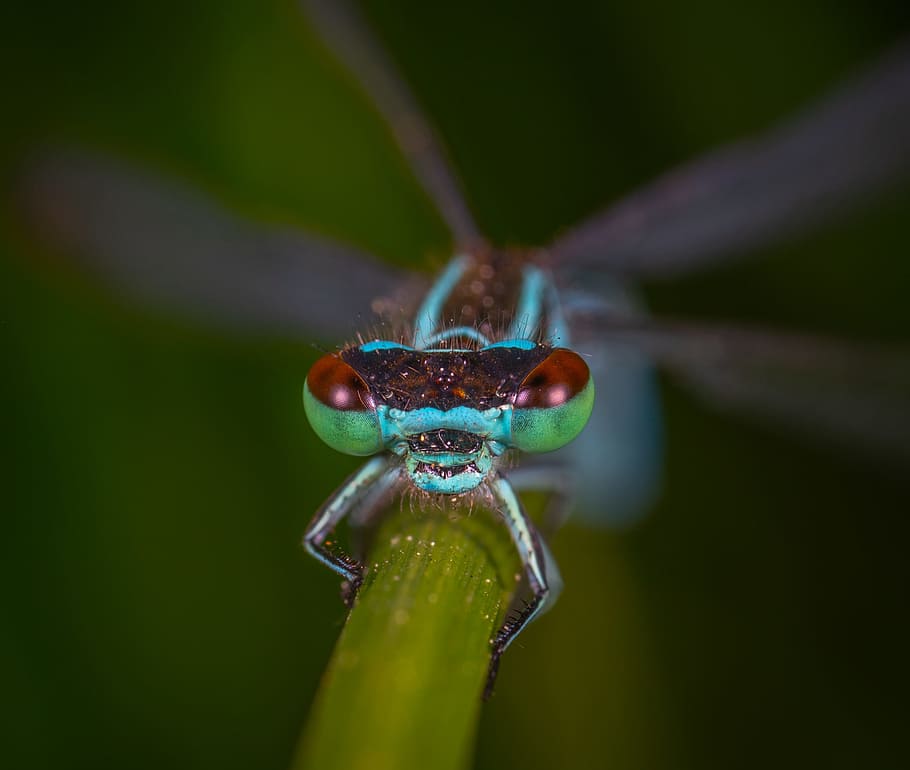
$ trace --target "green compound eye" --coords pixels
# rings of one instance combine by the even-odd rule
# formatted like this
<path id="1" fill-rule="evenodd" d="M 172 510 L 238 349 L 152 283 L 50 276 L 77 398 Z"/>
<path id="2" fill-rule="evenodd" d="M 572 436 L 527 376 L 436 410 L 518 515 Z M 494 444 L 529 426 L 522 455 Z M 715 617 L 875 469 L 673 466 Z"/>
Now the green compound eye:
<path id="1" fill-rule="evenodd" d="M 513 402 L 512 431 L 512 445 L 525 452 L 545 452 L 557 449 L 568 443 L 578 435 L 589 419 L 594 403 L 594 385 L 587 365 L 579 355 L 567 349 L 557 348 L 524 379 Z"/>
<path id="2" fill-rule="evenodd" d="M 303 395 L 305 411 L 313 430 L 326 444 L 342 453 L 361 456 L 375 454 L 383 449 L 381 430 L 372 395 L 366 383 L 354 369 L 336 354 L 327 354 L 318 360 L 311 369 L 304 384 Z"/>

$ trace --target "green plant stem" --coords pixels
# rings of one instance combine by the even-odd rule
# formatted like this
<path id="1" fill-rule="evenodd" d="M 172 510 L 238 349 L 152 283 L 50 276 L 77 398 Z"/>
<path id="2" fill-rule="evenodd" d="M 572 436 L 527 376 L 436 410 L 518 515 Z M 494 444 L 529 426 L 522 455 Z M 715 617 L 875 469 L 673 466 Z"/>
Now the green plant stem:
<path id="1" fill-rule="evenodd" d="M 453 519 L 440 511 L 418 514 L 403 509 L 393 514 L 379 529 L 369 556 L 367 576 L 334 651 L 293 764 L 294 770 L 312 769 L 379 770 L 416 767 L 432 770 L 465 767 L 470 762 L 490 653 L 489 642 L 516 587 L 517 560 L 504 527 L 490 511 L 482 510 Z"/>

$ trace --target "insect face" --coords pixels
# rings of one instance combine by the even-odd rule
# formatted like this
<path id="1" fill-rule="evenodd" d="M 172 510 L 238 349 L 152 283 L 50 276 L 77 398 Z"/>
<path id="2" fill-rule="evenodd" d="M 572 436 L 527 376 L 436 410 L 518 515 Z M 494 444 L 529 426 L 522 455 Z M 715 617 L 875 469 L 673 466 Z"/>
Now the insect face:
<path id="1" fill-rule="evenodd" d="M 402 457 L 408 477 L 421 491 L 449 495 L 463 494 L 477 488 L 494 468 L 496 458 L 511 447 L 530 452 L 552 451 L 568 443 L 582 430 L 593 408 L 594 389 L 588 366 L 571 350 L 540 345 L 498 343 L 475 350 L 421 350 L 384 343 L 369 344 L 324 356 L 311 369 L 304 388 L 305 409 L 315 431 L 328 445 L 347 454 L 366 455 L 388 450 Z"/>

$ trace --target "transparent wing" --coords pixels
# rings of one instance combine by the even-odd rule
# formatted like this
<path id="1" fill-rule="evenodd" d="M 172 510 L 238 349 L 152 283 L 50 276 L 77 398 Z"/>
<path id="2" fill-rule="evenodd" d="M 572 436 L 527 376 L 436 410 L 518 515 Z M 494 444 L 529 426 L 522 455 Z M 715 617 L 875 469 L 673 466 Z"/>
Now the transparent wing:
<path id="1" fill-rule="evenodd" d="M 847 443 L 860 451 L 879 450 L 892 457 L 910 460 L 910 350 L 889 349 L 878 345 L 843 342 L 822 337 L 764 331 L 717 324 L 698 324 L 584 311 L 574 319 L 582 326 L 581 345 L 610 343 L 627 346 L 651 358 L 708 401 L 711 406 L 751 414 Z"/>
<path id="2" fill-rule="evenodd" d="M 551 247 L 556 259 L 573 266 L 595 266 L 619 273 L 656 277 L 671 275 L 735 256 L 815 226 L 835 213 L 863 203 L 871 195 L 910 174 L 910 44 L 905 42 L 870 70 L 848 82 L 815 107 L 759 137 L 721 149 L 663 177 L 558 238 Z"/>
<path id="3" fill-rule="evenodd" d="M 21 205 L 28 222 L 50 244 L 71 254 L 119 294 L 152 309 L 174 313 L 234 330 L 323 338 L 335 342 L 350 336 L 358 323 L 371 318 L 382 297 L 393 297 L 407 277 L 365 254 L 318 237 L 289 230 L 274 229 L 247 222 L 185 184 L 104 156 L 58 150 L 33 159 L 21 177 Z"/>
<path id="4" fill-rule="evenodd" d="M 407 86 L 382 48 L 372 35 L 364 21 L 352 5 L 342 0 L 301 0 L 308 15 L 325 40 L 356 77 L 388 125 L 400 149 L 408 161 L 414 174 L 432 200 L 454 236 L 458 246 L 469 247 L 481 242 L 482 238 L 465 200 L 456 175 L 448 163 L 442 145 Z"/>

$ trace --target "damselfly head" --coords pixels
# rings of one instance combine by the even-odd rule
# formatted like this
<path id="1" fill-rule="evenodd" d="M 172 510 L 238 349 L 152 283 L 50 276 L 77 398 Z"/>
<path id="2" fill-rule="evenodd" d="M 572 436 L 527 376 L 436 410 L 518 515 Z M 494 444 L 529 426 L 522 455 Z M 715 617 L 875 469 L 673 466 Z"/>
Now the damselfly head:
<path id="1" fill-rule="evenodd" d="M 386 450 L 401 457 L 409 480 L 419 489 L 435 494 L 458 495 L 476 490 L 495 468 L 498 460 L 509 448 L 538 453 L 558 449 L 573 439 L 585 425 L 593 407 L 594 387 L 586 362 L 574 351 L 522 340 L 509 340 L 470 350 L 454 349 L 419 350 L 396 343 L 376 341 L 325 355 L 314 364 L 304 386 L 304 407 L 314 431 L 332 448 L 351 455 L 371 455 Z"/>

